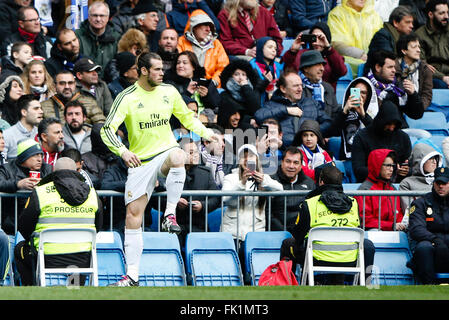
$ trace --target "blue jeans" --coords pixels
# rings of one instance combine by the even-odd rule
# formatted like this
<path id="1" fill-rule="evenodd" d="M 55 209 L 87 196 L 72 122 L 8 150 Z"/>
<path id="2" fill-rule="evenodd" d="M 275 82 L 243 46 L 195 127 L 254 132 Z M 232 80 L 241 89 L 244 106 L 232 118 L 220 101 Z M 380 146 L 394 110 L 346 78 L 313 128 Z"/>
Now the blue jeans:
<path id="1" fill-rule="evenodd" d="M 10 252 L 9 246 L 10 248 L 9 238 L 5 233 L 4 231 L 0 229 L 0 285 L 3 285 L 3 283 L 8 273 L 9 269 Z"/>

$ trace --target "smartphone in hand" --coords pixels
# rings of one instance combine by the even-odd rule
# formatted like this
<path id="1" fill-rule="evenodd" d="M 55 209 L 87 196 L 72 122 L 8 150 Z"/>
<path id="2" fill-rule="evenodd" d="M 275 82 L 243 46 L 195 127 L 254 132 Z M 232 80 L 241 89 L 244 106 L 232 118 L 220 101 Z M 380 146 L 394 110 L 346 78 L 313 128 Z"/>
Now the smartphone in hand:
<path id="1" fill-rule="evenodd" d="M 352 96 L 359 100 L 360 102 L 360 88 L 351 88 L 350 91 L 350 96 Z M 360 104 L 357 104 L 357 106 L 360 106 Z"/>

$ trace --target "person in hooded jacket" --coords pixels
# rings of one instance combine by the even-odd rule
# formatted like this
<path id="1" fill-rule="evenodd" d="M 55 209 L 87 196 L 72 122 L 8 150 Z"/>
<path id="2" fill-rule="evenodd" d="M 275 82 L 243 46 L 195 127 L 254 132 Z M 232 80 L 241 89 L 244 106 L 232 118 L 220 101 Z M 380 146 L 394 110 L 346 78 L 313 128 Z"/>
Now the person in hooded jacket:
<path id="1" fill-rule="evenodd" d="M 434 179 L 434 172 L 436 168 L 443 166 L 443 155 L 437 151 L 429 144 L 424 142 L 421 142 L 414 145 L 412 151 L 410 159 L 411 175 L 402 180 L 399 186 L 399 190 L 410 191 L 431 191 Z M 416 197 L 401 196 L 401 207 L 404 213 L 404 218 L 402 222 L 404 225 L 408 225 L 409 212 L 409 208 L 412 201 L 416 200 Z"/>
<path id="2" fill-rule="evenodd" d="M 400 203 L 400 198 L 391 196 L 381 196 L 380 201 L 378 196 L 355 196 L 359 205 L 360 215 L 362 218 L 364 228 L 368 229 L 378 229 L 384 231 L 405 230 L 405 225 L 401 224 L 403 214 Z M 392 183 L 397 165 L 395 151 L 388 149 L 375 149 L 369 154 L 368 163 L 368 178 L 359 186 L 358 190 L 396 190 Z"/>
<path id="3" fill-rule="evenodd" d="M 34 277 L 37 260 L 37 253 L 39 238 L 33 235 L 47 229 L 62 228 L 78 228 L 100 230 L 102 223 L 103 206 L 94 188 L 89 187 L 84 181 L 83 176 L 77 172 L 75 162 L 69 158 L 59 158 L 55 166 L 55 171 L 43 178 L 38 186 L 33 191 L 22 214 L 19 219 L 19 230 L 24 239 L 15 246 L 15 260 L 23 285 L 36 285 Z M 81 268 L 89 267 L 91 255 L 88 248 L 76 248 L 69 244 L 60 244 L 57 253 L 48 252 L 49 248 L 43 249 L 46 254 L 45 261 L 46 267 L 55 268 L 61 268 L 75 265 Z M 80 208 L 69 215 L 73 218 L 92 218 L 92 223 L 72 225 L 68 223 L 53 224 L 42 222 L 46 219 L 64 219 L 67 213 L 61 210 L 47 210 L 51 208 Z M 80 276 L 80 285 L 84 284 L 85 276 Z"/>
<path id="4" fill-rule="evenodd" d="M 178 38 L 177 52 L 190 51 L 194 52 L 198 60 L 200 66 L 205 69 L 205 79 L 211 79 L 217 87 L 220 87 L 220 75 L 225 67 L 229 64 L 229 58 L 223 46 L 219 40 L 216 26 L 208 14 L 202 10 L 195 10 L 190 14 L 188 25 L 183 35 Z"/>
<path id="5" fill-rule="evenodd" d="M 344 193 L 342 184 L 343 178 L 342 172 L 332 165 L 328 165 L 321 169 L 318 179 L 318 187 L 307 194 L 305 200 L 300 204 L 297 218 L 291 232 L 294 237 L 285 239 L 282 244 L 280 252 L 280 259 L 289 259 L 293 262 L 292 268 L 295 272 L 297 263 L 304 265 L 307 237 L 310 230 L 315 227 L 324 226 L 330 227 L 340 225 L 335 225 L 334 221 L 345 221 L 345 227 L 360 227 L 360 225 L 357 201 L 353 198 L 348 196 Z M 352 254 L 344 255 L 338 254 L 341 252 L 327 252 L 327 256 L 321 256 L 314 254 L 314 265 L 331 266 L 354 266 L 356 257 Z M 369 266 L 373 265 L 374 259 L 375 248 L 371 240 L 365 238 L 364 245 L 364 258 L 365 266 Z M 341 277 L 329 277 L 323 281 L 329 281 L 329 284 L 343 284 Z M 323 210 L 327 214 L 320 214 Z M 365 278 L 369 278 L 368 271 Z"/>
<path id="6" fill-rule="evenodd" d="M 373 84 L 366 77 L 358 77 L 350 82 L 344 93 L 344 98 L 341 110 L 333 120 L 332 126 L 335 135 L 340 135 L 342 141 L 339 153 L 339 159 L 344 160 L 351 159 L 351 154 L 354 138 L 357 132 L 361 129 L 369 126 L 373 122 L 373 118 L 377 115 L 379 108 L 378 101 Z M 356 88 L 360 89 L 360 99 L 358 99 L 354 96 L 351 95 L 351 88 Z"/>
<path id="7" fill-rule="evenodd" d="M 26 65 L 32 61 L 33 57 L 33 49 L 28 43 L 24 42 L 17 42 L 12 45 L 11 50 L 11 56 L 3 56 L 1 59 L 1 64 L 0 83 L 2 83 L 7 77 L 11 75 L 15 75 L 20 76 L 23 72 Z"/>
<path id="8" fill-rule="evenodd" d="M 264 92 L 262 92 L 261 101 L 262 106 L 266 101 L 270 100 L 271 97 L 276 88 L 276 83 L 280 76 L 283 70 L 283 63 L 276 62 L 277 54 L 277 44 L 275 40 L 271 37 L 264 37 L 256 40 L 256 57 L 251 60 L 250 61 L 251 66 L 256 70 L 262 82 L 261 87 L 265 88 Z"/>
<path id="9" fill-rule="evenodd" d="M 388 149 L 395 150 L 396 154 L 396 161 L 399 166 L 397 170 L 396 180 L 394 182 L 398 183 L 409 174 L 409 169 L 408 160 L 410 156 L 412 147 L 408 134 L 401 130 L 402 122 L 397 106 L 392 102 L 388 100 L 383 102 L 379 111 L 370 125 L 358 131 L 354 137 L 351 156 L 354 174 L 357 182 L 363 182 L 368 176 L 368 157 L 371 151 L 377 149 Z"/>
<path id="10" fill-rule="evenodd" d="M 4 80 L 0 85 L 0 113 L 1 119 L 9 125 L 5 127 L 3 123 L 1 128 L 5 129 L 15 124 L 19 121 L 19 113 L 18 109 L 17 104 L 18 99 L 24 94 L 24 84 L 20 77 L 15 75 L 11 75 Z"/>

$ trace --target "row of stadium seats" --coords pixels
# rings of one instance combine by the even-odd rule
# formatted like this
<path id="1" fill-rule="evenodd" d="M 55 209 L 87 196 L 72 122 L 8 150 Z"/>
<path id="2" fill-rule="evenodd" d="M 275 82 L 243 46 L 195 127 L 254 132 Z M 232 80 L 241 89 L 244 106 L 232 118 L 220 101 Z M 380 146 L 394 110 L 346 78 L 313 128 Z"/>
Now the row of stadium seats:
<path id="1" fill-rule="evenodd" d="M 175 235 L 163 232 L 144 232 L 144 247 L 141 261 L 139 282 L 141 286 L 184 286 L 188 285 L 197 286 L 244 286 L 244 276 L 249 278 L 252 286 L 257 286 L 259 277 L 268 266 L 279 261 L 280 247 L 284 239 L 292 235 L 286 231 L 273 231 L 271 232 L 252 232 L 248 233 L 243 246 L 244 256 L 244 266 L 243 270 L 231 234 L 223 232 L 196 232 L 188 234 L 185 247 L 184 258 L 179 243 L 178 239 Z M 412 285 L 416 283 L 412 270 L 405 265 L 412 258 L 406 233 L 389 231 L 366 231 L 364 236 L 373 241 L 376 250 L 372 272 L 372 283 L 380 285 Z M 117 232 L 99 232 L 97 236 L 97 247 L 99 286 L 106 286 L 119 280 L 125 273 L 125 257 L 121 238 Z M 47 274 L 47 285 L 65 285 L 66 277 Z M 13 276 L 11 272 L 7 285 L 13 285 L 10 280 Z M 20 235 L 12 238 L 14 242 L 20 240 Z"/>

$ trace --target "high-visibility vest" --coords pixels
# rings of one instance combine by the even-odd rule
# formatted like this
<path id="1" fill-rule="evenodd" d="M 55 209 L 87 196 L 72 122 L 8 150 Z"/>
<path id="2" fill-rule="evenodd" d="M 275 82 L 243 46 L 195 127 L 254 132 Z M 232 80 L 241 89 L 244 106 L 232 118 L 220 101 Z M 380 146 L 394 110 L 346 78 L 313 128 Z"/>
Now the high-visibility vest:
<path id="1" fill-rule="evenodd" d="M 39 201 L 40 213 L 34 233 L 34 245 L 38 251 L 39 243 L 39 233 L 44 230 L 48 229 L 79 228 L 95 229 L 95 215 L 98 209 L 98 199 L 94 188 L 90 188 L 89 196 L 84 203 L 78 206 L 72 206 L 65 202 L 63 198 L 59 195 L 53 182 L 50 182 L 44 185 L 36 187 L 36 191 Z M 56 243 L 48 243 L 44 245 L 44 254 L 63 254 L 83 252 L 87 252 L 91 250 L 91 243 L 60 244 Z"/>
<path id="2" fill-rule="evenodd" d="M 352 202 L 352 206 L 349 212 L 342 214 L 332 213 L 320 199 L 320 195 L 316 196 L 306 200 L 310 215 L 310 228 L 317 227 L 359 227 L 360 224 L 359 219 L 358 205 L 355 199 L 351 198 Z M 352 262 L 357 259 L 358 245 L 355 243 L 342 243 L 320 242 L 316 242 L 314 246 L 313 255 L 315 259 L 323 261 L 334 262 Z M 327 249 L 336 249 L 339 251 L 332 251 Z M 319 250 L 320 247 L 328 250 Z"/>

